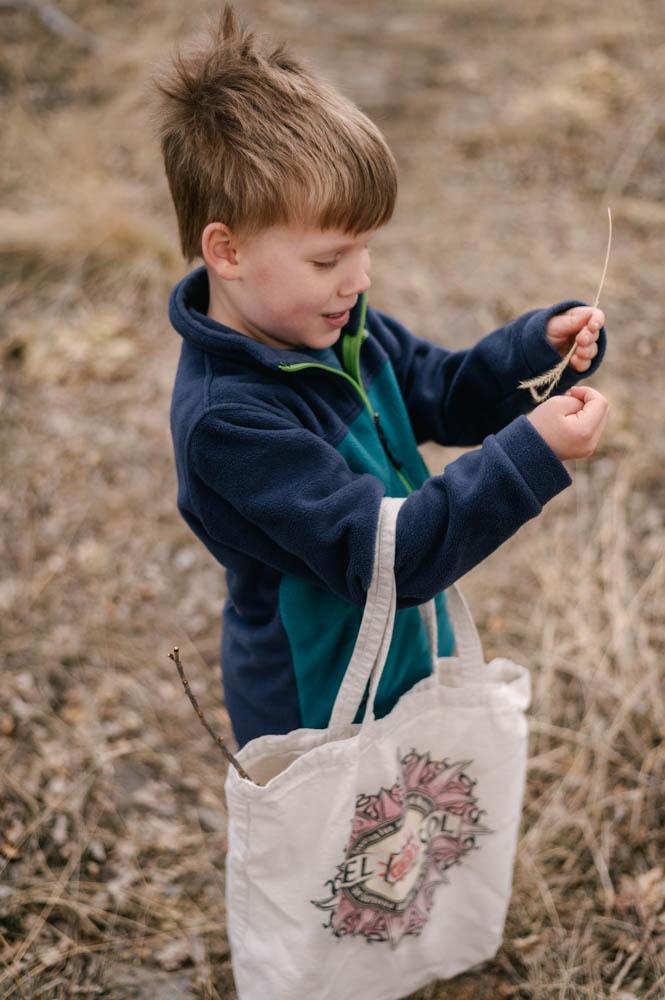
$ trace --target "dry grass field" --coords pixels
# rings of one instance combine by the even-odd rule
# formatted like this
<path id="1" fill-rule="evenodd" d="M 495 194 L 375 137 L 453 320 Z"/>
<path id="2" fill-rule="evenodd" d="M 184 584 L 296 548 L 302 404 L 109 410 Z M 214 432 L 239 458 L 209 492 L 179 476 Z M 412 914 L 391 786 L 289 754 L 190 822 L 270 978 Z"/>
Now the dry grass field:
<path id="1" fill-rule="evenodd" d="M 200 30 L 215 7 L 202 0 L 119 0 L 109 3 L 62 0 L 61 8 L 85 34 L 62 33 L 39 17 L 38 3 L 0 3 L 2 144 L 0 167 L 0 342 L 2 575 L 0 581 L 0 998 L 235 998 L 225 930 L 223 763 L 185 698 L 167 652 L 178 644 L 196 692 L 216 728 L 230 732 L 218 682 L 219 615 L 224 594 L 224 575 L 177 514 L 167 407 L 180 343 L 166 320 L 166 295 L 184 270 L 158 148 L 149 123 L 150 76 L 178 41 Z M 402 185 L 396 218 L 377 240 L 371 301 L 437 342 L 464 347 L 515 314 L 568 297 L 593 299 L 605 253 L 607 204 L 614 210 L 614 247 L 603 298 L 610 338 L 607 359 L 594 384 L 611 399 L 611 418 L 601 449 L 591 461 L 570 464 L 575 484 L 463 582 L 489 655 L 505 654 L 532 668 L 534 685 L 527 798 L 505 943 L 493 964 L 417 994 L 419 1000 L 663 1000 L 665 993 L 665 333 L 663 318 L 665 231 L 665 6 L 661 0 L 418 0 L 243 0 L 239 13 L 308 57 L 378 121 L 397 155 Z M 428 445 L 425 458 L 438 472 L 456 453 Z"/>

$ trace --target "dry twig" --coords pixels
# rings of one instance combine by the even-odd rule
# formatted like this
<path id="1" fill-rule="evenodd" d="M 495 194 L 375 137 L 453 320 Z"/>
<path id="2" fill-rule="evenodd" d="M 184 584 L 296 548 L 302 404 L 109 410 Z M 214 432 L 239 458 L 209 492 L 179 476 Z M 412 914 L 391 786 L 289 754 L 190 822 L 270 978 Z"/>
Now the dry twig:
<path id="1" fill-rule="evenodd" d="M 253 780 L 242 767 L 228 747 L 222 737 L 215 733 L 205 717 L 189 684 L 184 672 L 179 653 L 179 647 L 175 646 L 169 656 L 175 663 L 182 683 L 186 693 L 192 705 L 202 724 L 214 741 L 219 747 L 227 760 L 238 772 L 241 777 L 250 781 L 256 784 L 261 784 L 258 782 L 253 782 Z"/>

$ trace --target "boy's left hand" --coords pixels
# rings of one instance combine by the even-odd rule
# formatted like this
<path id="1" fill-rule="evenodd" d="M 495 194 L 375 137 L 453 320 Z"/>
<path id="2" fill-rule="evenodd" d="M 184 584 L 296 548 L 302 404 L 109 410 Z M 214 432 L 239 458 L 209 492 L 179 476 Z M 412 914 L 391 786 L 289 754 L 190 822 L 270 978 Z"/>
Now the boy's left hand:
<path id="1" fill-rule="evenodd" d="M 577 306 L 551 318 L 546 326 L 546 338 L 551 345 L 563 358 L 573 346 L 573 342 L 577 343 L 577 348 L 570 361 L 571 366 L 578 372 L 588 371 L 598 351 L 598 341 L 599 332 L 605 321 L 604 313 L 600 309 L 587 306 Z"/>

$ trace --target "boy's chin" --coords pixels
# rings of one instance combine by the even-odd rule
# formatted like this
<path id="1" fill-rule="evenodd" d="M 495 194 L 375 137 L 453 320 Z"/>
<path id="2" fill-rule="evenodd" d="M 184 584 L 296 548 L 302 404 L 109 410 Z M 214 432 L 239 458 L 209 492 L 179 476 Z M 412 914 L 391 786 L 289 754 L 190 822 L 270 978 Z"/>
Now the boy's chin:
<path id="1" fill-rule="evenodd" d="M 306 336 L 298 346 L 313 349 L 333 346 L 338 340 L 342 331 L 338 329 L 336 330 L 330 330 Z"/>

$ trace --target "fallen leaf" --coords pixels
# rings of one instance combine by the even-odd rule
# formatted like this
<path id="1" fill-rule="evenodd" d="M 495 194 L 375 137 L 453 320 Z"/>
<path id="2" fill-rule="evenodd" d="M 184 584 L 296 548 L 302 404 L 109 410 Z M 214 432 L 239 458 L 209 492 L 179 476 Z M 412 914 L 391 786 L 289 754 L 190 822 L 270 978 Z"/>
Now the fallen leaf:
<path id="1" fill-rule="evenodd" d="M 191 956 L 191 949 L 190 942 L 186 939 L 176 939 L 157 951 L 155 957 L 160 966 L 167 971 L 173 971 L 179 968 L 187 962 Z"/>
<path id="2" fill-rule="evenodd" d="M 634 876 L 625 875 L 621 877 L 619 893 L 616 898 L 616 905 L 619 910 L 625 910 L 633 907 L 637 909 L 644 915 L 660 912 L 665 904 L 665 880 L 662 866 L 658 866 L 648 871 Z"/>
<path id="3" fill-rule="evenodd" d="M 21 857 L 21 853 L 19 849 L 7 841 L 3 841 L 0 845 L 0 853 L 9 860 L 16 860 Z"/>

